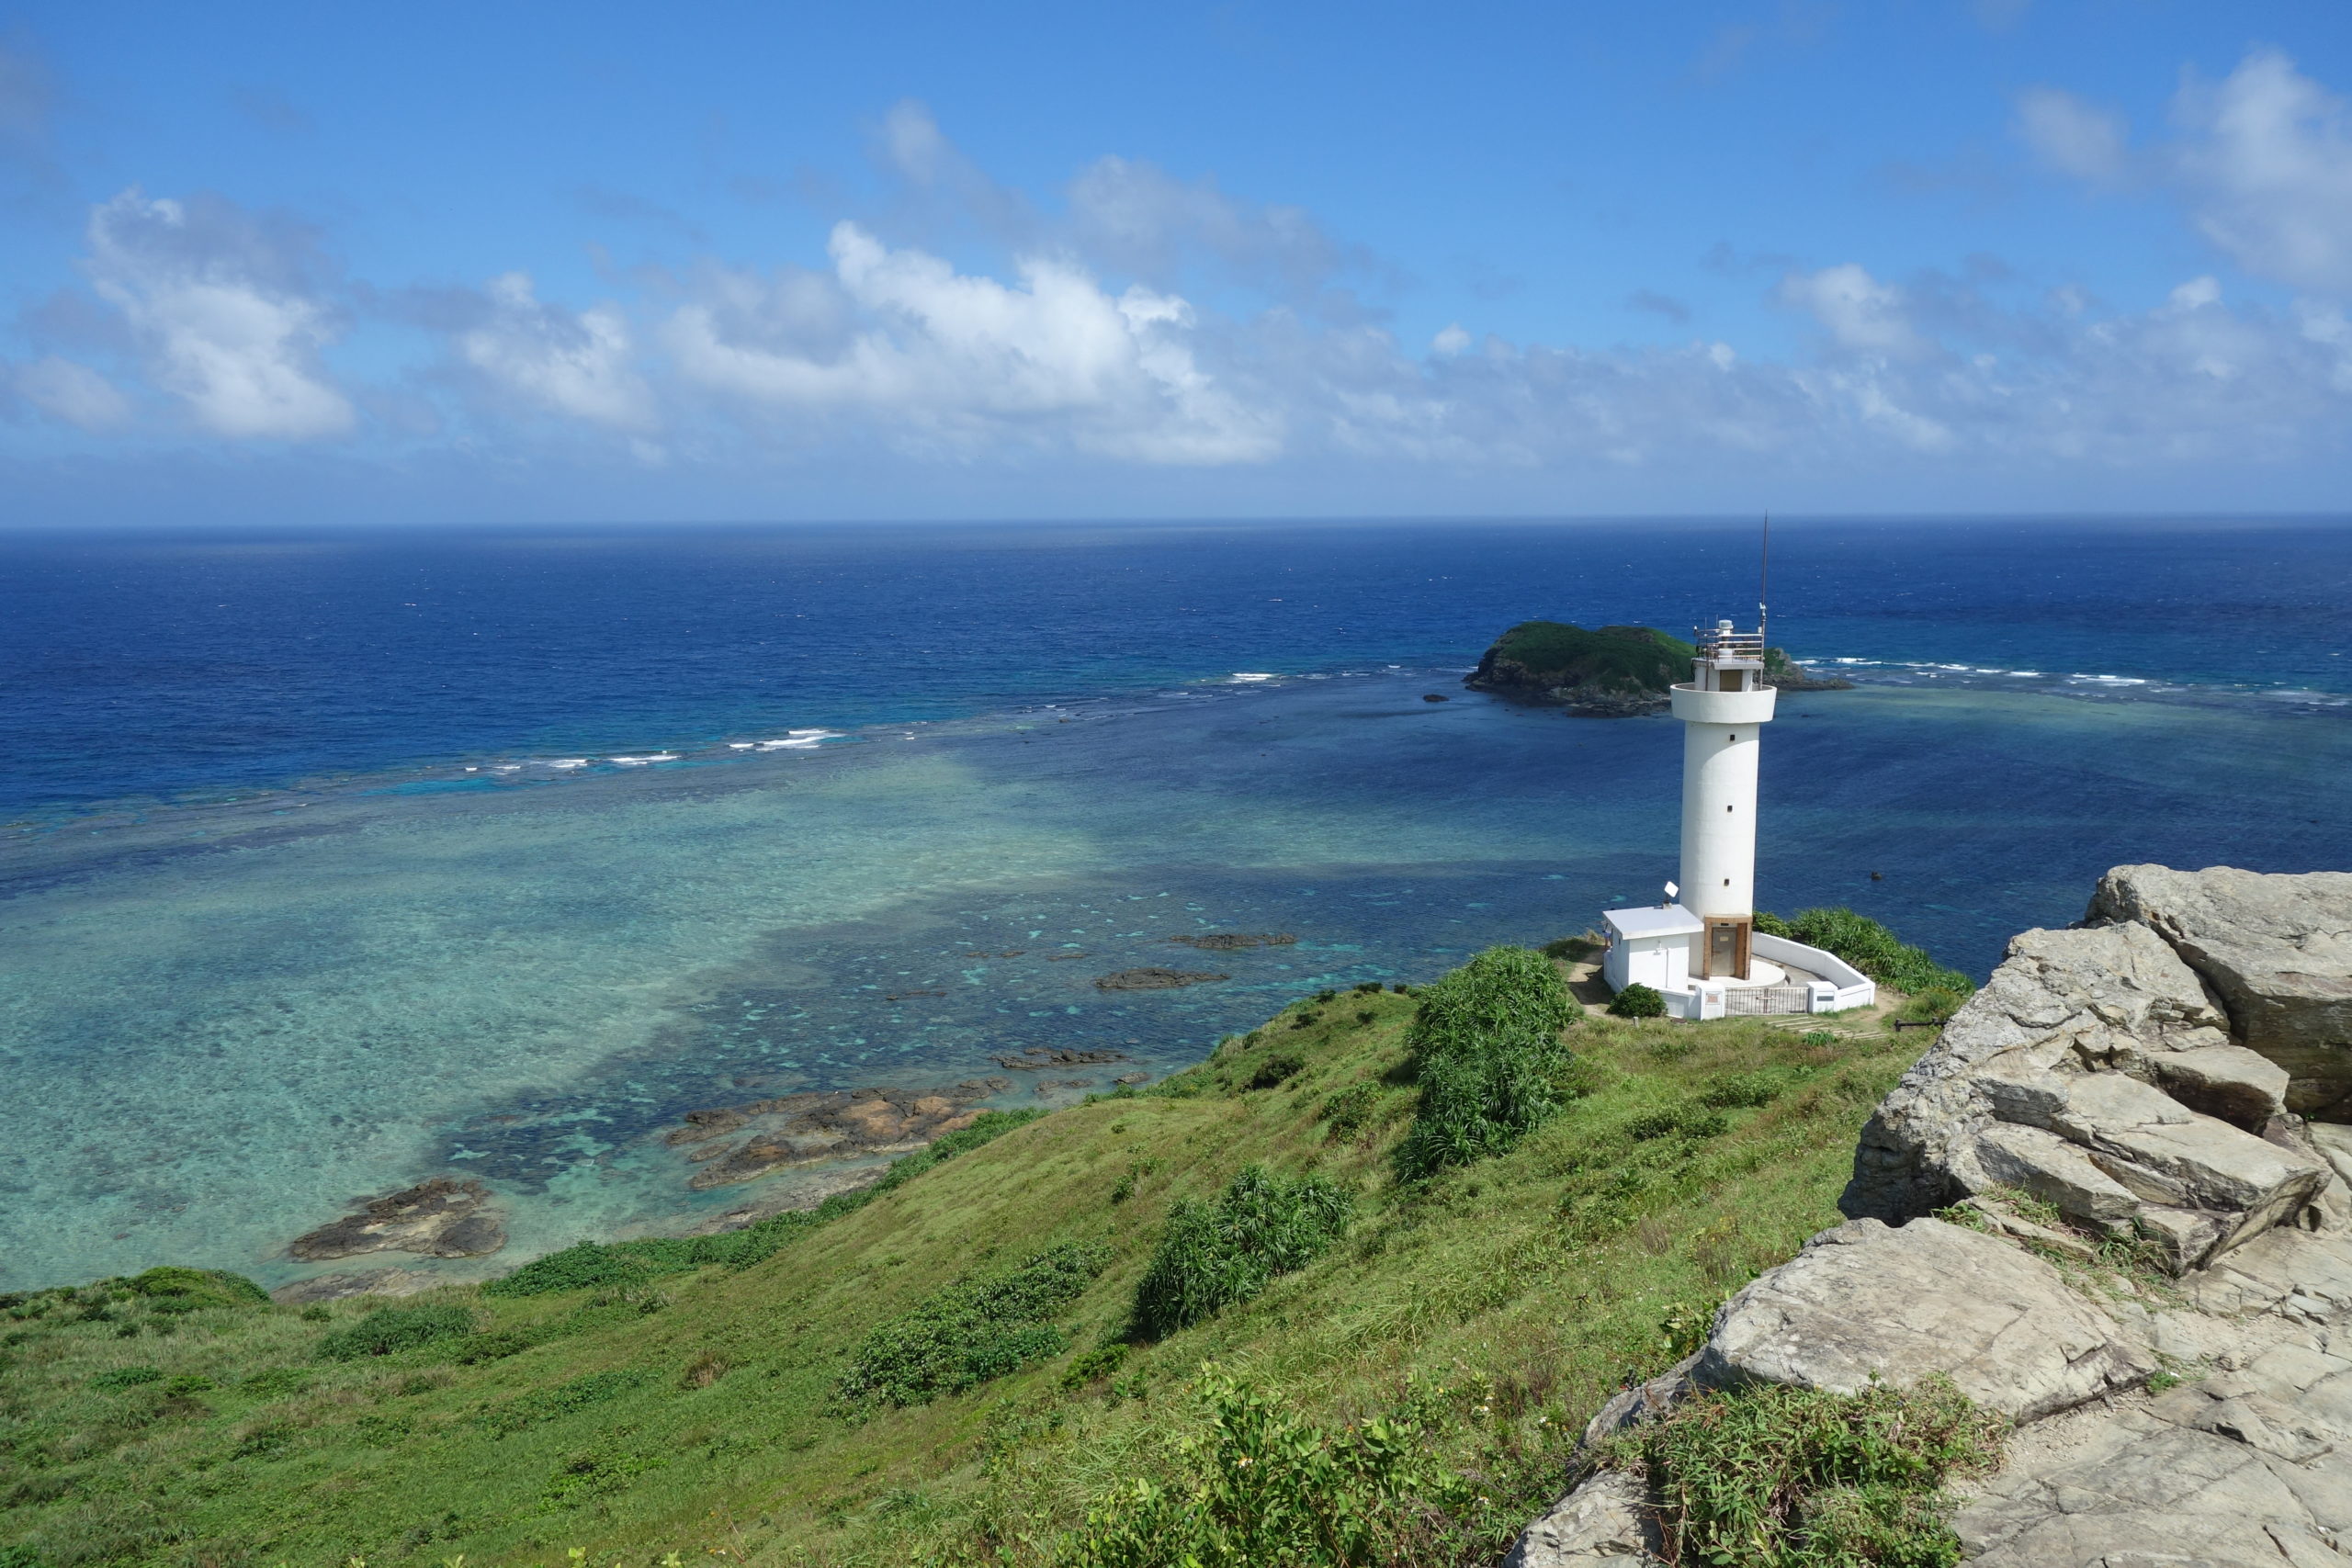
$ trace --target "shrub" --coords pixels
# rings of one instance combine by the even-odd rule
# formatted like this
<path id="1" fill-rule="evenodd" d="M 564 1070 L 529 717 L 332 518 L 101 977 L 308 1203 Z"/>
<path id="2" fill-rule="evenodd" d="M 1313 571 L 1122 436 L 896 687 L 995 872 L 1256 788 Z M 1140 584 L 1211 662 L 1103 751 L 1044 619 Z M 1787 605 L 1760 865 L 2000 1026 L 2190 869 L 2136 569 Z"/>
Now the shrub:
<path id="1" fill-rule="evenodd" d="M 1367 1123 L 1379 1098 L 1379 1090 L 1375 1085 L 1359 1081 L 1329 1096 L 1318 1110 L 1317 1119 L 1329 1124 L 1331 1137 L 1337 1139 L 1352 1136 Z"/>
<path id="2" fill-rule="evenodd" d="M 1246 1085 L 1250 1089 L 1262 1089 L 1276 1087 L 1298 1074 L 1304 1067 L 1304 1060 L 1295 1054 L 1278 1053 L 1264 1057 L 1258 1063 Z"/>
<path id="3" fill-rule="evenodd" d="M 89 1388 L 104 1390 L 119 1390 L 161 1382 L 164 1376 L 160 1369 L 150 1366 L 131 1366 L 113 1369 L 95 1374 L 88 1381 Z"/>
<path id="4" fill-rule="evenodd" d="M 982 1113 L 973 1123 L 894 1162 L 879 1181 L 864 1189 L 834 1194 L 812 1210 L 775 1214 L 735 1231 L 694 1237 L 641 1239 L 611 1244 L 583 1242 L 533 1260 L 481 1287 L 484 1295 L 516 1297 L 584 1289 L 613 1290 L 636 1286 L 656 1277 L 717 1265 L 744 1269 L 763 1260 L 802 1234 L 850 1213 L 947 1159 L 982 1145 L 1046 1114 L 1042 1108 Z"/>
<path id="5" fill-rule="evenodd" d="M 1663 995 L 1656 989 L 1639 982 L 1633 982 L 1615 994 L 1606 1010 L 1613 1016 L 1633 1019 L 1658 1018 L 1666 1015 L 1667 1010 Z"/>
<path id="6" fill-rule="evenodd" d="M 1549 960 L 1527 949 L 1497 946 L 1423 990 L 1406 1040 L 1421 1091 L 1415 1123 L 1396 1152 L 1399 1173 L 1410 1179 L 1507 1150 L 1556 1111 L 1571 1096 L 1563 1080 L 1573 1058 L 1558 1038 L 1577 1012 Z"/>
<path id="7" fill-rule="evenodd" d="M 1312 1175 L 1289 1183 L 1253 1164 L 1243 1168 L 1213 1203 L 1184 1200 L 1174 1205 L 1150 1263 L 1137 1287 L 1135 1314 L 1136 1329 L 1151 1337 L 1164 1337 L 1204 1319 L 1227 1305 L 1254 1297 L 1275 1276 L 1296 1269 L 1322 1253 L 1343 1231 L 1353 1209 L 1350 1193 Z"/>
<path id="8" fill-rule="evenodd" d="M 1973 1407 L 1947 1380 L 1905 1393 L 1880 1384 L 1853 1396 L 1770 1384 L 1687 1400 L 1666 1417 L 1617 1442 L 1619 1457 L 1637 1461 L 1658 1500 L 1670 1561 L 1713 1563 L 1768 1563 L 1779 1568 L 1838 1568 L 1860 1562 L 1939 1568 L 1961 1562 L 1961 1544 L 1943 1520 L 1945 1478 L 1988 1469 L 1997 1462 L 2000 1420 Z"/>
<path id="9" fill-rule="evenodd" d="M 150 1299 L 160 1309 L 168 1303 L 186 1310 L 207 1306 L 270 1305 L 270 1297 L 258 1284 L 236 1273 L 161 1265 L 121 1282 L 134 1294 Z"/>
<path id="10" fill-rule="evenodd" d="M 1627 1123 L 1627 1132 L 1638 1142 L 1673 1136 L 1702 1139 L 1718 1136 L 1729 1130 L 1728 1119 L 1719 1111 L 1693 1104 L 1670 1107 L 1637 1115 Z"/>
<path id="11" fill-rule="evenodd" d="M 1915 997 L 1931 988 L 1945 990 L 1963 999 L 1976 987 L 1964 973 L 1938 964 L 1923 949 L 1902 942 L 1889 928 L 1848 908 L 1811 908 L 1785 919 L 1761 911 L 1756 917 L 1756 930 L 1820 948 L 1848 962 L 1871 977 Z"/>
<path id="12" fill-rule="evenodd" d="M 1110 1259 L 1106 1249 L 1067 1243 L 1035 1255 L 1018 1267 L 1003 1273 L 961 1280 L 930 1294 L 910 1313 L 878 1325 L 866 1337 L 836 1389 L 836 1404 L 852 1408 L 885 1403 L 899 1406 L 928 1403 L 942 1393 L 956 1393 L 1034 1361 L 1060 1354 L 1069 1346 L 1068 1335 L 1050 1319 L 1080 1296 Z"/>
<path id="13" fill-rule="evenodd" d="M 1212 1368 L 1205 1371 L 1198 1391 L 1210 1422 L 1206 1432 L 1182 1444 L 1173 1486 L 1137 1478 L 1091 1511 L 1083 1528 L 1065 1539 L 1059 1559 L 1069 1568 L 1322 1568 L 1404 1560 L 1396 1549 L 1430 1506 L 1451 1503 L 1466 1490 L 1452 1473 L 1427 1463 L 1425 1433 L 1410 1417 L 1374 1417 L 1336 1433 L 1309 1423 Z"/>
<path id="14" fill-rule="evenodd" d="M 390 1306 L 377 1308 L 350 1325 L 324 1336 L 318 1351 L 322 1359 L 342 1360 L 393 1354 L 448 1337 L 469 1335 L 475 1326 L 471 1312 L 455 1303 L 407 1307 Z"/>
<path id="15" fill-rule="evenodd" d="M 1781 1075 L 1761 1071 L 1718 1076 L 1706 1085 L 1698 1097 L 1701 1104 L 1716 1109 L 1758 1109 L 1769 1104 L 1784 1090 L 1786 1084 Z"/>

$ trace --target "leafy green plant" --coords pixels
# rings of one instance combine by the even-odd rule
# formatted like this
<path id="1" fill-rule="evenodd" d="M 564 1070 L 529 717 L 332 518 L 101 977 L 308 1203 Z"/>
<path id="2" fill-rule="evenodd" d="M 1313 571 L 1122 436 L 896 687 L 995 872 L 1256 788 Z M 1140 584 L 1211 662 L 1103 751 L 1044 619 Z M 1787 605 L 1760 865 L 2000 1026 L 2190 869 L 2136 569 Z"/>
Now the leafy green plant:
<path id="1" fill-rule="evenodd" d="M 1172 1208 L 1152 1259 L 1137 1287 L 1135 1317 L 1139 1332 L 1159 1338 L 1201 1321 L 1230 1304 L 1253 1297 L 1275 1276 L 1301 1268 L 1326 1250 L 1344 1230 L 1354 1206 L 1350 1193 L 1315 1176 L 1287 1182 L 1254 1164 L 1244 1168 L 1214 1202 L 1181 1201 Z"/>
<path id="2" fill-rule="evenodd" d="M 1657 1018 L 1666 1016 L 1667 1010 L 1664 997 L 1658 990 L 1639 982 L 1631 982 L 1613 996 L 1606 1010 L 1612 1016 L 1632 1019 Z"/>
<path id="3" fill-rule="evenodd" d="M 327 1335 L 320 1343 L 318 1355 L 325 1360 L 347 1360 L 397 1353 L 442 1339 L 471 1334 L 474 1327 L 473 1313 L 459 1304 L 446 1303 L 405 1307 L 390 1306 L 377 1308 L 353 1324 Z"/>
<path id="4" fill-rule="evenodd" d="M 2003 1422 L 1975 1407 L 1945 1379 L 1905 1393 L 1880 1383 L 1852 1396 L 1770 1384 L 1686 1400 L 1663 1419 L 1615 1441 L 1613 1458 L 1639 1468 L 1658 1501 L 1670 1561 L 1759 1568 L 1846 1568 L 1854 1564 L 1892 1564 L 1905 1568 L 1945 1568 L 1961 1561 L 1961 1544 L 1944 1521 L 1946 1478 L 1987 1470 L 1997 1462 Z"/>
<path id="5" fill-rule="evenodd" d="M 88 1387 L 102 1390 L 119 1390 L 161 1382 L 164 1376 L 160 1370 L 152 1366 L 128 1366 L 96 1373 L 88 1380 Z"/>
<path id="6" fill-rule="evenodd" d="M 1938 964 L 1922 948 L 1904 943 L 1888 927 L 1843 906 L 1807 908 L 1786 919 L 1760 910 L 1755 917 L 1755 930 L 1822 949 L 1849 963 L 1867 976 L 1916 998 L 1930 988 L 1951 993 L 1955 1004 L 1973 992 L 1975 985 L 1964 973 Z"/>
<path id="7" fill-rule="evenodd" d="M 1571 1095 L 1566 1077 L 1573 1057 L 1558 1037 L 1577 1012 L 1549 960 L 1528 949 L 1497 946 L 1423 990 L 1406 1041 L 1421 1092 L 1414 1125 L 1396 1148 L 1398 1173 L 1409 1179 L 1505 1151 L 1556 1112 Z"/>
<path id="8" fill-rule="evenodd" d="M 1729 1120 L 1722 1111 L 1698 1104 L 1686 1103 L 1655 1110 L 1635 1116 L 1626 1123 L 1628 1134 L 1638 1142 L 1670 1137 L 1706 1139 L 1721 1135 L 1729 1130 Z"/>
<path id="9" fill-rule="evenodd" d="M 1298 1417 L 1258 1391 L 1211 1368 L 1205 1369 L 1197 1392 L 1208 1419 L 1207 1432 L 1182 1442 L 1172 1485 L 1138 1478 L 1091 1511 L 1084 1526 L 1064 1540 L 1059 1560 L 1064 1568 L 1328 1568 L 1395 1560 L 1389 1549 L 1430 1504 L 1442 1505 L 1465 1489 L 1458 1477 L 1429 1461 L 1421 1424 L 1404 1416 L 1374 1417 L 1336 1433 Z"/>
<path id="10" fill-rule="evenodd" d="M 1358 1082 L 1337 1091 L 1326 1098 L 1317 1111 L 1317 1119 L 1329 1124 L 1330 1138 L 1339 1139 L 1352 1137 L 1367 1124 L 1379 1098 L 1379 1089 L 1370 1082 Z"/>
<path id="11" fill-rule="evenodd" d="M 956 1281 L 926 1297 L 912 1312 L 880 1325 L 868 1334 L 836 1388 L 836 1404 L 848 1410 L 880 1404 L 905 1405 L 925 1404 L 941 1394 L 960 1392 L 1067 1349 L 1069 1337 L 1050 1319 L 1082 1294 L 1110 1259 L 1108 1249 L 1065 1244 L 1039 1252 L 1010 1271 Z"/>
<path id="12" fill-rule="evenodd" d="M 484 1295 L 521 1297 L 573 1290 L 626 1288 L 660 1276 L 718 1265 L 742 1269 L 760 1262 L 802 1234 L 848 1214 L 943 1162 L 984 1145 L 1044 1115 L 1042 1108 L 1012 1111 L 986 1111 L 967 1126 L 894 1162 L 882 1179 L 870 1187 L 832 1195 L 813 1209 L 775 1214 L 734 1231 L 695 1237 L 639 1239 L 611 1244 L 586 1242 L 541 1257 L 481 1287 Z"/>
<path id="13" fill-rule="evenodd" d="M 1720 1075 L 1705 1085 L 1698 1095 L 1699 1104 L 1716 1109 L 1757 1109 L 1769 1104 L 1788 1088 L 1785 1075 L 1770 1072 L 1749 1072 Z"/>
<path id="14" fill-rule="evenodd" d="M 1257 1062 L 1246 1087 L 1251 1089 L 1262 1089 L 1276 1087 L 1298 1074 L 1305 1066 L 1304 1059 L 1293 1053 L 1273 1053 Z"/>
<path id="15" fill-rule="evenodd" d="M 147 1299 L 159 1309 L 169 1303 L 186 1311 L 209 1306 L 267 1306 L 271 1302 L 266 1291 L 248 1278 L 226 1271 L 199 1269 L 176 1266 L 159 1266 L 120 1282 L 133 1294 Z"/>

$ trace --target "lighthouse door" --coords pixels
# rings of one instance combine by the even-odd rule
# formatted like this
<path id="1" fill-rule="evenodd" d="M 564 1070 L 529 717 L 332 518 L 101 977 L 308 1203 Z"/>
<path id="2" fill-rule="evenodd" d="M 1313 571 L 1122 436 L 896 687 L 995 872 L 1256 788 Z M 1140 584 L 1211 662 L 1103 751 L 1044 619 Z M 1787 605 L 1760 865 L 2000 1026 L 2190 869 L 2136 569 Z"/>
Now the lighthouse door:
<path id="1" fill-rule="evenodd" d="M 1747 924 L 1745 920 L 1711 920 L 1707 923 L 1704 978 L 1746 978 L 1748 965 Z"/>

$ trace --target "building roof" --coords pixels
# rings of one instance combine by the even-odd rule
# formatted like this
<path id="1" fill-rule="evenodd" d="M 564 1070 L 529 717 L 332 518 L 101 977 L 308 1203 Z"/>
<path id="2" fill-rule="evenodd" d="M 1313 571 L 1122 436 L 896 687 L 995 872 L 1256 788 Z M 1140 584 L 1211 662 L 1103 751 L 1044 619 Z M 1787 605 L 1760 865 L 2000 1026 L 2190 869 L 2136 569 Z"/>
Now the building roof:
<path id="1" fill-rule="evenodd" d="M 1603 915 L 1604 923 L 1619 935 L 1629 937 L 1653 937 L 1701 933 L 1704 923 L 1681 906 L 1677 904 L 1665 907 L 1642 907 L 1606 911 Z"/>

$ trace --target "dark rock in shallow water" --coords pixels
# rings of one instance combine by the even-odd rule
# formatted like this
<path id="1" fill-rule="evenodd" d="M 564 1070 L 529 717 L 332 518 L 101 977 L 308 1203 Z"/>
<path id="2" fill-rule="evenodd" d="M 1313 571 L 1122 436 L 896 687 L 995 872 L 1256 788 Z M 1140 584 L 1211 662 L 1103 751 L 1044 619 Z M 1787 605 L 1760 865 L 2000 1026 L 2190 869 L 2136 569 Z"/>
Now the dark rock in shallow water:
<path id="1" fill-rule="evenodd" d="M 1157 966 L 1144 966 L 1099 977 L 1093 982 L 1097 988 L 1108 991 L 1132 991 L 1172 988 L 1226 980 L 1231 977 L 1224 973 L 1182 971 Z"/>
<path id="2" fill-rule="evenodd" d="M 701 1167 L 688 1184 L 698 1190 L 750 1180 L 781 1169 L 916 1148 L 968 1125 L 980 1114 L 972 1104 L 1008 1086 L 1005 1079 L 989 1079 L 933 1089 L 867 1089 L 796 1093 L 739 1106 L 693 1111 L 665 1139 L 672 1146 L 689 1150 L 685 1158 Z M 748 1131 L 750 1135 L 735 1145 L 715 1142 Z"/>
<path id="3" fill-rule="evenodd" d="M 292 1257 L 308 1261 L 332 1260 L 384 1250 L 403 1251 L 429 1257 L 456 1258 L 488 1256 L 503 1247 L 506 1239 L 502 1220 L 489 1207 L 491 1190 L 476 1179 L 436 1178 L 366 1202 L 354 1213 L 297 1238 L 288 1248 Z"/>
<path id="4" fill-rule="evenodd" d="M 1210 932 L 1172 936 L 1169 942 L 1204 951 L 1231 951 L 1261 946 L 1294 946 L 1298 941 L 1296 934 L 1283 932 L 1264 933 Z"/>
<path id="5" fill-rule="evenodd" d="M 999 1066 L 1014 1070 L 1035 1070 L 1050 1067 L 1088 1066 L 1129 1060 L 1125 1053 L 1113 1049 L 1078 1050 L 1069 1048 L 1031 1047 L 1017 1055 L 1004 1055 L 992 1058 Z"/>

